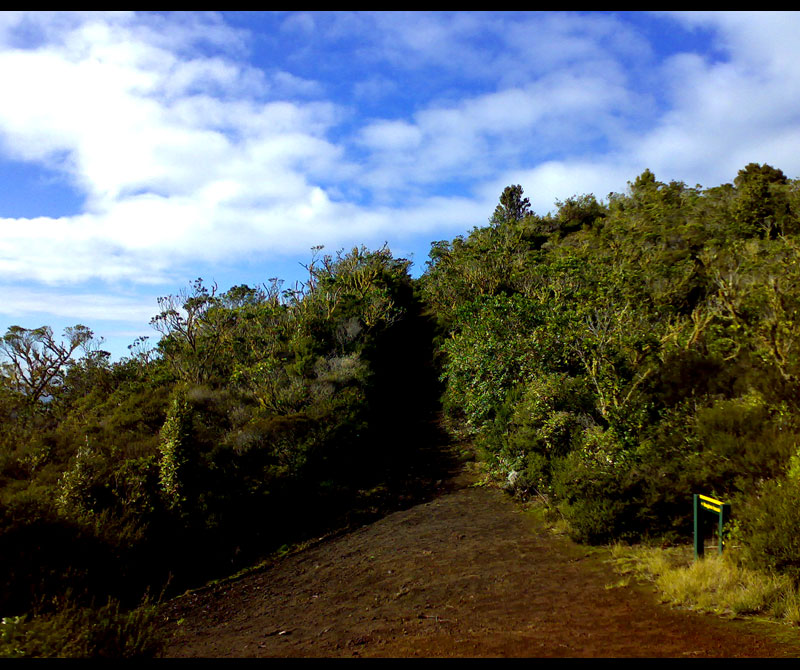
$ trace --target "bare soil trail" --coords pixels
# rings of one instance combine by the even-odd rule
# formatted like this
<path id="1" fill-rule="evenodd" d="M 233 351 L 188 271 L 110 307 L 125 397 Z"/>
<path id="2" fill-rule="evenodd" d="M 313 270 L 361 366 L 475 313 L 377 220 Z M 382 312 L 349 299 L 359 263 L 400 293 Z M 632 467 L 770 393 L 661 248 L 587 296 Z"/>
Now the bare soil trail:
<path id="1" fill-rule="evenodd" d="M 230 582 L 192 592 L 166 604 L 167 657 L 783 657 L 800 656 L 800 634 L 788 628 L 787 632 L 798 639 L 779 641 L 772 633 L 779 625 L 726 620 L 660 605 L 650 586 L 609 587 L 620 580 L 599 550 L 587 550 L 539 525 L 500 490 L 470 486 L 475 477 L 466 470 L 444 484 L 439 497 L 392 514 L 348 534 L 328 539 Z"/>

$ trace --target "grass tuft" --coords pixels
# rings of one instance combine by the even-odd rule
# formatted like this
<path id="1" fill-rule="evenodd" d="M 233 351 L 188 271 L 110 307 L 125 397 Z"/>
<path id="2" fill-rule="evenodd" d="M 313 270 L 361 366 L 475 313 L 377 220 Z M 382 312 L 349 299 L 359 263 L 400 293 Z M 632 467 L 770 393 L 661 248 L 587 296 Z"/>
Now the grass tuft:
<path id="1" fill-rule="evenodd" d="M 29 657 L 52 658 L 150 658 L 159 654 L 163 640 L 158 628 L 156 606 L 148 601 L 133 610 L 124 610 L 117 601 L 110 600 L 106 605 L 98 608 L 82 607 L 68 601 L 59 603 L 55 611 L 0 618 L 0 658 Z"/>
<path id="2" fill-rule="evenodd" d="M 800 624 L 800 594 L 796 585 L 787 576 L 766 574 L 748 569 L 740 565 L 730 553 L 722 556 L 712 554 L 694 562 L 690 547 L 661 548 L 640 546 L 631 548 L 619 543 L 611 546 L 612 559 L 619 573 L 652 582 L 658 590 L 663 602 L 700 611 L 729 616 L 757 615 L 795 625 Z"/>

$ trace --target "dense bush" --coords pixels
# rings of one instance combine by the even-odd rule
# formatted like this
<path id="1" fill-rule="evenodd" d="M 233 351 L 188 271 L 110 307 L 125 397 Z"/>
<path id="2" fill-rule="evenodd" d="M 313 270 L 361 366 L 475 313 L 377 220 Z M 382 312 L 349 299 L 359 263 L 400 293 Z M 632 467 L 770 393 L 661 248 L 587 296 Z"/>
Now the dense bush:
<path id="1" fill-rule="evenodd" d="M 47 388 L 31 390 L 38 372 L 21 379 L 10 364 L 0 368 L 0 413 L 5 423 L 0 443 L 0 612 L 18 623 L 3 629 L 8 648 L 27 655 L 52 655 L 58 626 L 64 626 L 64 654 L 129 654 L 116 643 L 78 633 L 81 626 L 105 636 L 104 617 L 125 636 L 124 614 L 99 608 L 91 626 L 87 618 L 93 604 L 111 597 L 122 609 L 136 606 L 146 592 L 182 589 L 235 570 L 282 545 L 346 522 L 366 490 L 378 490 L 413 470 L 422 433 L 429 424 L 437 397 L 432 357 L 433 328 L 414 289 L 406 260 L 393 258 L 389 250 L 357 248 L 347 253 L 311 257 L 308 282 L 285 291 L 277 280 L 260 287 L 235 286 L 223 294 L 197 280 L 185 292 L 161 298 L 152 324 L 162 335 L 154 348 L 143 338 L 131 345 L 131 356 L 113 364 L 93 343 L 91 333 L 83 327 L 68 329 L 69 347 L 61 346 L 50 329 L 11 329 L 3 342 L 4 352 L 21 360 L 35 346 L 48 366 Z M 60 602 L 59 607 L 41 609 L 42 602 Z"/>
<path id="2" fill-rule="evenodd" d="M 421 288 L 439 322 L 451 335 L 441 343 L 445 409 L 454 425 L 465 424 L 493 472 L 517 495 L 544 497 L 570 521 L 574 537 L 591 542 L 657 536 L 671 541 L 691 537 L 691 493 L 704 492 L 736 502 L 734 515 L 741 514 L 741 538 L 751 549 L 748 560 L 763 567 L 791 572 L 795 542 L 787 536 L 794 520 L 789 502 L 794 485 L 782 476 L 800 441 L 800 328 L 800 184 L 769 165 L 749 164 L 728 184 L 703 190 L 679 182 L 661 183 L 649 169 L 603 203 L 585 195 L 559 204 L 557 213 L 538 217 L 523 205 L 521 188 L 506 190 L 500 212 L 518 212 L 517 216 L 495 216 L 490 225 L 453 240 L 434 243 Z"/>
<path id="3" fill-rule="evenodd" d="M 798 504 L 800 493 L 800 480 L 795 476 L 788 476 L 765 481 L 757 490 L 746 497 L 741 505 L 737 506 L 735 539 L 742 544 L 742 554 L 748 564 L 765 571 L 785 574 L 791 577 L 796 584 L 800 584 L 800 535 L 798 531 L 800 524 L 800 508 Z"/>
<path id="4" fill-rule="evenodd" d="M 36 639 L 54 639 L 54 627 L 85 619 L 92 603 L 114 601 L 113 629 L 150 589 L 181 589 L 230 572 L 281 545 L 359 516 L 355 509 L 375 490 L 391 501 L 393 486 L 421 477 L 438 401 L 453 432 L 471 437 L 493 473 L 517 496 L 544 499 L 568 519 L 574 537 L 587 543 L 654 536 L 671 542 L 691 535 L 691 493 L 701 491 L 735 502 L 736 536 L 750 565 L 798 576 L 796 497 L 800 416 L 800 184 L 773 167 L 749 164 L 730 183 L 708 189 L 658 181 L 649 169 L 604 203 L 587 194 L 558 203 L 556 214 L 534 215 L 518 185 L 505 190 L 489 225 L 449 241 L 433 242 L 426 272 L 418 281 L 408 276 L 409 262 L 384 249 L 311 256 L 307 282 L 286 290 L 277 279 L 258 287 L 235 286 L 223 293 L 199 280 L 176 295 L 161 297 L 152 324 L 161 336 L 154 346 L 139 338 L 126 358 L 113 364 L 85 326 L 69 328 L 60 341 L 50 328 L 10 328 L 0 342 L 0 527 L 1 611 L 12 625 L 1 632 L 8 653 L 50 654 Z M 128 653 L 124 648 L 74 635 L 76 653 Z M 65 611 L 37 609 L 54 598 Z"/>

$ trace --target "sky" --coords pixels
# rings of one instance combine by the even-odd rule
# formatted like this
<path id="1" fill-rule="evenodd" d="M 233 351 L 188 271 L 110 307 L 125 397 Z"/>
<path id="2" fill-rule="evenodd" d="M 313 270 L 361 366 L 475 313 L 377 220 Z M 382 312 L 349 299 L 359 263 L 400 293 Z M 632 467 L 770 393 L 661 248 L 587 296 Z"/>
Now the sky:
<path id="1" fill-rule="evenodd" d="M 709 187 L 728 182 L 749 162 L 768 163 L 796 179 L 800 169 L 800 12 L 461 12 L 1 13 L 0 29 L 0 335 L 11 325 L 62 328 L 80 323 L 92 329 L 116 359 L 137 336 L 159 337 L 148 322 L 158 311 L 157 297 L 177 293 L 199 278 L 223 291 L 237 284 L 259 285 L 277 276 L 290 285 L 305 278 L 314 246 L 332 254 L 356 246 L 389 247 L 394 256 L 413 260 L 412 275 L 423 273 L 431 242 L 455 237 L 487 223 L 505 185 L 520 184 L 538 215 L 553 211 L 558 200 L 591 192 L 602 201 L 649 168 L 659 179 Z"/>

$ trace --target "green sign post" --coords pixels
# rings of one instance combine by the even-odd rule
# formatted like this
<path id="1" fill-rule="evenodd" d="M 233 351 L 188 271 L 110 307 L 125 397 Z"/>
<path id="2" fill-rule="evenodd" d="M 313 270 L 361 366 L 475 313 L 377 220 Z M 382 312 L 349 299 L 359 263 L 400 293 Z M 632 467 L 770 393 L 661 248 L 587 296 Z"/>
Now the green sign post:
<path id="1" fill-rule="evenodd" d="M 722 554 L 723 550 L 723 531 L 724 523 L 730 518 L 730 505 L 721 501 L 715 499 L 701 494 L 694 494 L 694 549 L 695 559 L 704 556 L 704 542 L 705 530 L 707 526 L 706 520 L 709 514 L 715 515 L 718 520 L 718 541 L 719 553 Z"/>

